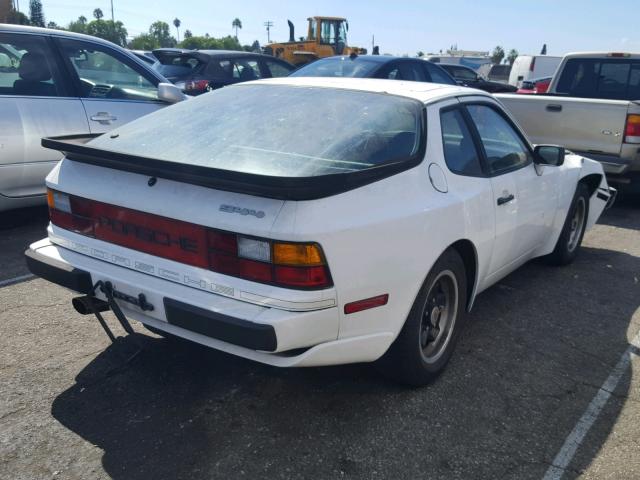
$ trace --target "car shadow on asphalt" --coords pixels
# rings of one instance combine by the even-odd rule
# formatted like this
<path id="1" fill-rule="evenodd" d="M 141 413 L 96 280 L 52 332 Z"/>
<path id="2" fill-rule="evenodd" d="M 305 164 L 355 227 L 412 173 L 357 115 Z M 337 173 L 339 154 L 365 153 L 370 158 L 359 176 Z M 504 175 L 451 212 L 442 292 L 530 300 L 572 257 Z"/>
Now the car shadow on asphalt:
<path id="1" fill-rule="evenodd" d="M 246 478 L 418 478 L 540 478 L 628 344 L 631 317 L 640 305 L 639 285 L 632 280 L 640 270 L 640 259 L 624 253 L 585 247 L 574 264 L 562 269 L 531 262 L 480 296 L 450 366 L 436 382 L 422 389 L 410 389 L 385 381 L 369 364 L 305 369 L 282 369 L 261 365 L 183 341 L 169 340 L 142 334 L 121 340 L 100 353 L 78 374 L 75 384 L 55 398 L 51 413 L 62 425 L 103 450 L 103 468 L 113 479 Z M 572 476 L 588 466 L 614 427 L 629 386 L 629 375 L 624 377 L 604 416 L 595 423 L 568 474 Z M 133 362 L 123 363 L 139 341 L 145 349 Z"/>

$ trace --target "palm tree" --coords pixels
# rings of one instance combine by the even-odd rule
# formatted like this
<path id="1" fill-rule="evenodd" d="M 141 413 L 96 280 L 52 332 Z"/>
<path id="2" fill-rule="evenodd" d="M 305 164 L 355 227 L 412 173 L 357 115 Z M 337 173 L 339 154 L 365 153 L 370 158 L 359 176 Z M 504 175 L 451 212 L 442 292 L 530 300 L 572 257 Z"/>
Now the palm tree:
<path id="1" fill-rule="evenodd" d="M 96 8 L 93 12 L 94 17 L 98 20 L 102 19 L 103 15 L 103 13 L 101 9 L 100 8 Z"/>
<path id="2" fill-rule="evenodd" d="M 177 39 L 178 43 L 180 41 L 179 36 L 179 28 L 181 24 L 181 22 L 178 18 L 174 18 L 173 23 L 176 29 L 177 33 Z"/>
<path id="3" fill-rule="evenodd" d="M 235 28 L 235 34 L 236 40 L 238 37 L 238 29 L 242 29 L 242 23 L 240 19 L 239 18 L 235 18 L 232 23 L 232 28 Z"/>

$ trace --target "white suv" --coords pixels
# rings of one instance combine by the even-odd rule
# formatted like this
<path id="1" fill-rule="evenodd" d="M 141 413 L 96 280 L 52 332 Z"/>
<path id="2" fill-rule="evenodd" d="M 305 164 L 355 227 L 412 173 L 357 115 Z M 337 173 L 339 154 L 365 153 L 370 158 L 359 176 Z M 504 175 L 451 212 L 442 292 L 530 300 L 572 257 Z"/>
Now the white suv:
<path id="1" fill-rule="evenodd" d="M 181 92 L 164 78 L 127 51 L 111 43 L 94 37 L 49 29 L 0 24 L 0 211 L 45 203 L 45 177 L 62 156 L 57 152 L 43 148 L 40 144 L 42 137 L 69 134 L 100 134 L 183 98 Z"/>

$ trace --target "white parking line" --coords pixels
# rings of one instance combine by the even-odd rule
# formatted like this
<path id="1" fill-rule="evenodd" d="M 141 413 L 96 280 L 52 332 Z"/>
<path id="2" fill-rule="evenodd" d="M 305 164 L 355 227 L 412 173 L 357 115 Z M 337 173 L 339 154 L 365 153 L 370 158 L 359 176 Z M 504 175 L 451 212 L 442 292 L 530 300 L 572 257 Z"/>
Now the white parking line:
<path id="1" fill-rule="evenodd" d="M 27 274 L 25 275 L 24 275 L 5 280 L 0 281 L 0 287 L 8 286 L 23 281 L 36 277 L 32 274 Z"/>
<path id="2" fill-rule="evenodd" d="M 577 423 L 572 431 L 566 439 L 563 445 L 545 474 L 542 480 L 559 480 L 563 475 L 589 430 L 596 420 L 630 364 L 631 358 L 637 348 L 640 348 L 640 332 L 639 332 L 622 355 L 611 373 L 602 385 Z"/>

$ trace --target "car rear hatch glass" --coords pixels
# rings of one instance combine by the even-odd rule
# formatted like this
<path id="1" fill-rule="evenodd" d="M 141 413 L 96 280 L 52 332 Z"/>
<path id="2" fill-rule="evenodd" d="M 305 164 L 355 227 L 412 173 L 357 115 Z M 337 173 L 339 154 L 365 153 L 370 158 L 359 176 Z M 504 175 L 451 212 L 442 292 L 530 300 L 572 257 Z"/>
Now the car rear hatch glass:
<path id="1" fill-rule="evenodd" d="M 83 145 L 49 142 L 48 146 L 62 150 L 71 159 L 184 181 L 226 190 L 284 199 L 312 199 L 342 192 L 404 170 L 419 163 L 424 153 L 425 138 L 422 103 L 416 100 L 394 95 L 342 89 L 264 84 L 247 84 L 224 88 L 146 116 Z"/>
<path id="2" fill-rule="evenodd" d="M 198 54 L 175 52 L 156 50 L 154 54 L 158 60 L 154 65 L 153 68 L 166 78 L 172 81 L 189 78 L 202 70 L 203 66 L 206 62 Z"/>

